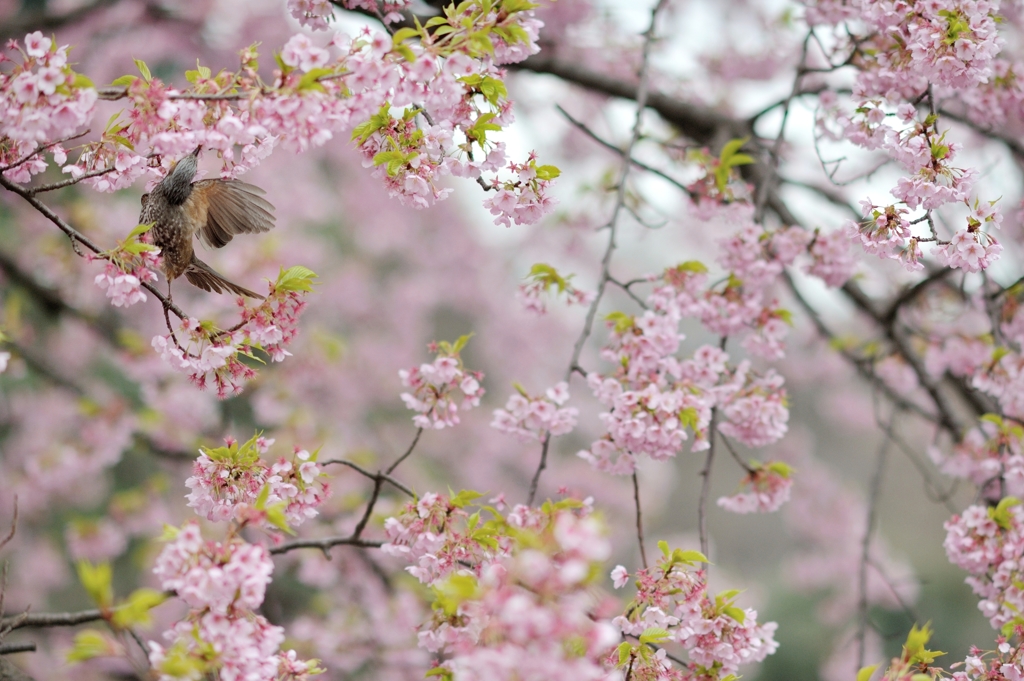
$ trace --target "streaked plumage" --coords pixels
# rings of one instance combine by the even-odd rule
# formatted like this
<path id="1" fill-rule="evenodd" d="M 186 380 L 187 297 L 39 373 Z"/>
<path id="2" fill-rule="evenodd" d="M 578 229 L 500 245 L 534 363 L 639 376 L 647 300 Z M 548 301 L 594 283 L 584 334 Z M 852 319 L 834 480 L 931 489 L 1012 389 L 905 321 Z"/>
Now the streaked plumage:
<path id="1" fill-rule="evenodd" d="M 155 245 L 161 248 L 164 270 L 169 282 L 183 274 L 190 283 L 206 291 L 221 293 L 225 291 L 261 300 L 262 296 L 229 281 L 195 256 L 193 238 L 197 236 L 204 245 L 215 248 L 222 248 L 237 234 L 266 232 L 276 225 L 272 205 L 262 197 L 263 190 L 253 185 L 237 180 L 210 179 L 192 183 L 197 169 L 198 150 L 180 160 L 171 172 L 148 194 L 143 196 L 139 224 L 154 223 L 151 233 Z"/>

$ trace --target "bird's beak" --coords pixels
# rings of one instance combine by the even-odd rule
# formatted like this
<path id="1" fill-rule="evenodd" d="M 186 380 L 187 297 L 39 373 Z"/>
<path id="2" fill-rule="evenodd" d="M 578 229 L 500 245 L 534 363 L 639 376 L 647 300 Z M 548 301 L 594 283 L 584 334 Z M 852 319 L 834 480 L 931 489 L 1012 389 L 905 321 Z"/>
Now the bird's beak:
<path id="1" fill-rule="evenodd" d="M 195 150 L 190 154 L 197 157 L 202 148 L 202 145 L 198 145 Z"/>

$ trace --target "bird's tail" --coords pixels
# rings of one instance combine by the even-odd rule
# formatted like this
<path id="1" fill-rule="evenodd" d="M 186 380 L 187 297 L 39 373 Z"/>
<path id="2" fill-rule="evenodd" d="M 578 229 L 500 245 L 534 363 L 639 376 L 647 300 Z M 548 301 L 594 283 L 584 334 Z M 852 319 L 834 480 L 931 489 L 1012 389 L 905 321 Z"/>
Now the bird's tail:
<path id="1" fill-rule="evenodd" d="M 195 286 L 205 291 L 217 293 L 229 292 L 255 299 L 265 299 L 262 295 L 258 294 L 229 281 L 204 262 L 193 256 L 192 260 L 184 273 L 187 280 Z"/>

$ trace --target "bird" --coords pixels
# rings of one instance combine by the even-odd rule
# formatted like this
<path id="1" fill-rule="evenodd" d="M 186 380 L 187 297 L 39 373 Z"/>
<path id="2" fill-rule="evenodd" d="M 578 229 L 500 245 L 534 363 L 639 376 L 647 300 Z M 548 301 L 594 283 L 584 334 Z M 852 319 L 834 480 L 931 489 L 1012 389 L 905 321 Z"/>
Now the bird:
<path id="1" fill-rule="evenodd" d="M 218 293 L 228 292 L 255 299 L 265 297 L 228 280 L 196 256 L 193 241 L 196 235 L 204 246 L 222 248 L 237 234 L 266 232 L 275 226 L 274 206 L 262 197 L 265 192 L 254 185 L 234 179 L 210 179 L 193 182 L 198 168 L 198 157 L 201 147 L 197 147 L 192 153 L 179 160 L 168 174 L 147 194 L 143 195 L 139 224 L 153 224 L 150 233 L 154 245 L 161 249 L 162 267 L 168 281 L 168 297 L 170 297 L 170 282 L 183 274 L 190 283 L 204 291 Z"/>

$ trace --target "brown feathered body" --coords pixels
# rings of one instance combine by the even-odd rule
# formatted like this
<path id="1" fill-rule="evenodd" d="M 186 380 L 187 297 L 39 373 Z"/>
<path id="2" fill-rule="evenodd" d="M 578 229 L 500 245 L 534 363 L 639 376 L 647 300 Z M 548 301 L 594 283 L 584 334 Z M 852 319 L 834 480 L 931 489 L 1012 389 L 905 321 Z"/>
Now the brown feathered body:
<path id="1" fill-rule="evenodd" d="M 198 237 L 207 247 L 222 248 L 237 234 L 266 232 L 274 226 L 273 206 L 261 196 L 264 192 L 258 187 L 241 181 L 216 179 L 193 182 L 197 167 L 198 148 L 193 154 L 182 159 L 168 175 L 148 194 L 143 196 L 139 224 L 154 224 L 150 232 L 154 244 L 161 249 L 163 268 L 169 282 L 183 275 L 192 284 L 206 291 L 221 293 L 225 291 L 253 298 L 264 297 L 227 280 L 195 255 L 193 238 Z"/>

